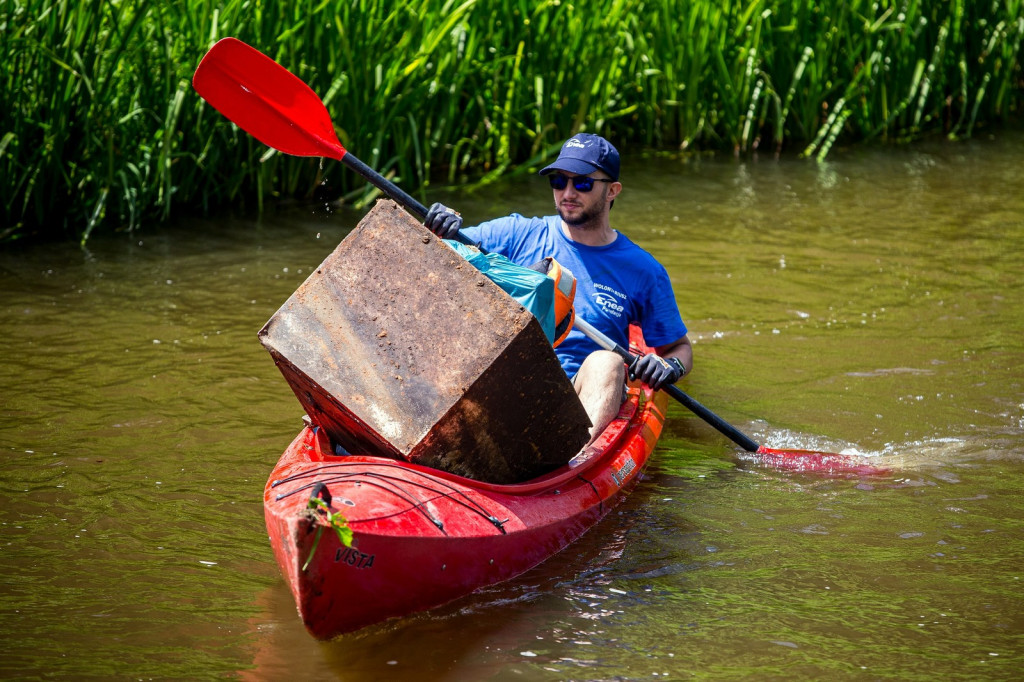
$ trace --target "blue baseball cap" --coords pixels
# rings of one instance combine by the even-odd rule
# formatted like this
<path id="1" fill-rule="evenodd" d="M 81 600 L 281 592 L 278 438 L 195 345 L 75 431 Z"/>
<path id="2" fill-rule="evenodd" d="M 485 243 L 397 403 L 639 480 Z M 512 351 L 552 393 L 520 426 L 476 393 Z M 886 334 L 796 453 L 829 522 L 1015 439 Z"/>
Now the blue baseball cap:
<path id="1" fill-rule="evenodd" d="M 605 172 L 613 180 L 619 180 L 620 164 L 619 154 L 615 147 L 604 138 L 598 135 L 586 133 L 578 133 L 564 143 L 556 161 L 541 170 L 539 175 L 546 175 L 556 171 L 562 171 L 580 175 L 587 175 L 598 170 Z"/>

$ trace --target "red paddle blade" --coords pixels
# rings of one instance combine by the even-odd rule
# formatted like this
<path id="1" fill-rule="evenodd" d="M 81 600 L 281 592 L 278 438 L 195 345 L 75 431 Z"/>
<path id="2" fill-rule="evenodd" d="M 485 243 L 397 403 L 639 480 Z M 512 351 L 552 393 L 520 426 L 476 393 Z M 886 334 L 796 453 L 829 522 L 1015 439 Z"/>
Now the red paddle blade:
<path id="1" fill-rule="evenodd" d="M 890 473 L 890 469 L 873 465 L 864 458 L 854 455 L 795 449 L 772 449 L 761 446 L 754 455 L 764 464 L 777 468 L 790 470 L 837 474 L 850 474 L 870 476 L 880 476 Z"/>
<path id="2" fill-rule="evenodd" d="M 202 97 L 230 120 L 265 144 L 283 153 L 298 156 L 323 156 L 340 160 L 346 152 L 338 140 L 328 112 L 319 97 L 300 79 L 259 51 L 234 38 L 224 38 L 215 44 L 203 58 L 193 77 L 193 86 Z"/>

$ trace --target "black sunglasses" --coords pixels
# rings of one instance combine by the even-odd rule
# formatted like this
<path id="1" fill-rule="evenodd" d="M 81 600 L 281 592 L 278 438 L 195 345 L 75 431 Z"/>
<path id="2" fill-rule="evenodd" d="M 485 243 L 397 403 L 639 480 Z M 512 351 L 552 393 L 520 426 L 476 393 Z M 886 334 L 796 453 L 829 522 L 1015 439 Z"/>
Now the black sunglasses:
<path id="1" fill-rule="evenodd" d="M 582 193 L 589 193 L 593 188 L 595 182 L 600 182 L 611 183 L 615 180 L 598 178 L 594 178 L 586 176 L 576 176 L 572 178 L 573 187 L 576 191 Z M 570 178 L 564 174 L 558 173 L 553 173 L 548 176 L 551 187 L 556 190 L 564 190 L 568 185 Z"/>

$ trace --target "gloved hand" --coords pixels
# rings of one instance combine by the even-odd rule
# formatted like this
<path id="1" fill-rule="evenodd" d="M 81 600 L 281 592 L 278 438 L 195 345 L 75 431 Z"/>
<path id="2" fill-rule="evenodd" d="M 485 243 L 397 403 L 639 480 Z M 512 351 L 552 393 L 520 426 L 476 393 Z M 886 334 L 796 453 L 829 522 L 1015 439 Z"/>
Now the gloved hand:
<path id="1" fill-rule="evenodd" d="M 438 236 L 444 239 L 454 239 L 464 223 L 460 214 L 440 203 L 435 202 L 428 211 L 424 220 L 424 225 Z"/>
<path id="2" fill-rule="evenodd" d="M 630 364 L 628 368 L 630 379 L 640 379 L 653 389 L 657 390 L 667 385 L 675 383 L 682 376 L 683 372 L 679 364 L 675 361 L 667 361 L 654 353 L 645 355 L 637 356 Z"/>

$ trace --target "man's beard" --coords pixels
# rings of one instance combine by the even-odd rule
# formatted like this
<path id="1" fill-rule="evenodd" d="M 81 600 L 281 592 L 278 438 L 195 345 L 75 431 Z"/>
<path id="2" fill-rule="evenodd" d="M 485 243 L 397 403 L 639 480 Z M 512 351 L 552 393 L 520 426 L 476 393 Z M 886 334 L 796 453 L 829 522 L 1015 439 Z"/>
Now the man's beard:
<path id="1" fill-rule="evenodd" d="M 563 222 L 572 227 L 588 229 L 589 228 L 594 228 L 598 226 L 597 215 L 592 211 L 584 209 L 575 217 L 570 218 L 557 203 L 555 208 Z"/>
<path id="2" fill-rule="evenodd" d="M 574 227 L 581 227 L 586 228 L 591 221 L 593 220 L 594 216 L 585 210 L 577 216 L 571 218 L 559 207 L 557 207 L 558 213 L 562 220 L 568 225 Z"/>

